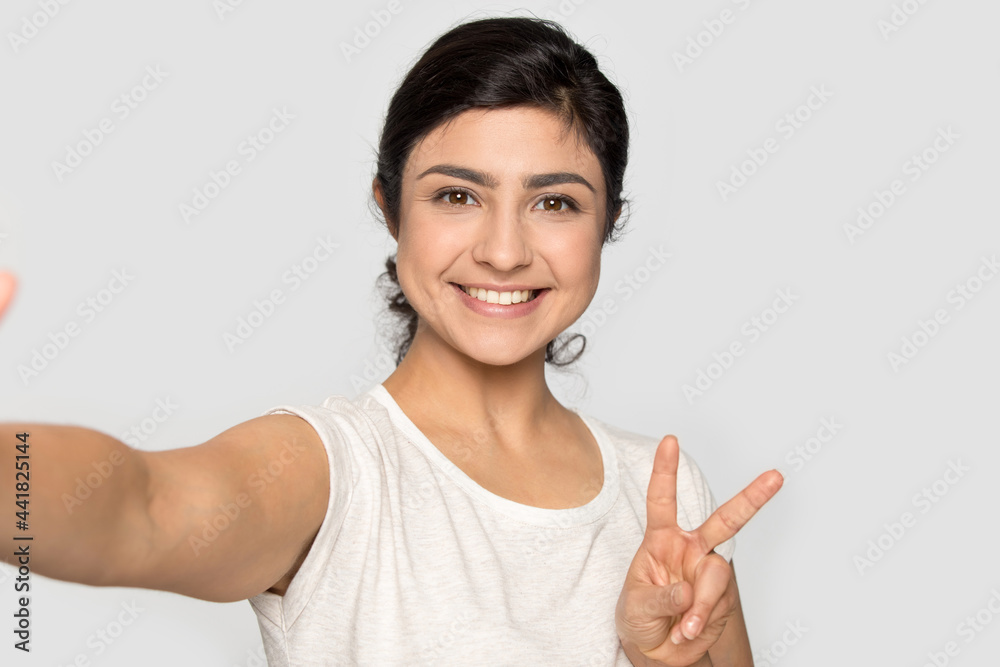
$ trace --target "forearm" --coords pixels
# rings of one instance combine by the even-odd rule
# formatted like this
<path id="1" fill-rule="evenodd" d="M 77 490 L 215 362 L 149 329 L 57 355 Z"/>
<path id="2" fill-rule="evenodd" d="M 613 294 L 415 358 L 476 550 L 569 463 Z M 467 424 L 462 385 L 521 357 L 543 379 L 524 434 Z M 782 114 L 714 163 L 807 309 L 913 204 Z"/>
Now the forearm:
<path id="1" fill-rule="evenodd" d="M 144 462 L 139 453 L 113 437 L 87 428 L 41 424 L 0 423 L 0 522 L 3 560 L 18 566 L 18 553 L 30 548 L 30 567 L 32 572 L 59 579 L 94 585 L 111 585 L 116 566 L 126 562 L 134 562 L 141 554 L 120 554 L 116 548 L 124 531 L 142 535 L 147 529 L 147 475 Z M 17 436 L 26 432 L 27 448 Z M 14 536 L 34 538 L 30 540 L 14 540 Z M 23 519 L 27 528 L 18 527 Z"/>
<path id="2" fill-rule="evenodd" d="M 622 642 L 624 651 L 634 667 L 675 667 L 673 666 L 665 666 L 664 663 L 651 659 L 644 655 L 633 643 Z M 687 667 L 713 667 L 713 662 L 707 652 L 701 659 Z"/>

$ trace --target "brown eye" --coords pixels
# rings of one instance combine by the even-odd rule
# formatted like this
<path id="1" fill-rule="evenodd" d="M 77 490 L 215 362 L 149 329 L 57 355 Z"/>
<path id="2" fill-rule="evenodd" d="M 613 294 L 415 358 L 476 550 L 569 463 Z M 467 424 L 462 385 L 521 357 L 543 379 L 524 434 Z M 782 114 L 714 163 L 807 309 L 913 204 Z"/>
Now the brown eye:
<path id="1" fill-rule="evenodd" d="M 444 199 L 445 203 L 454 206 L 464 206 L 470 204 L 470 201 L 474 202 L 475 201 L 468 192 L 461 190 L 454 189 L 442 192 L 439 196 L 439 199 Z"/>
<path id="2" fill-rule="evenodd" d="M 566 213 L 575 207 L 566 199 L 561 197 L 547 197 L 536 204 L 536 210 L 539 203 L 542 207 L 542 210 L 558 213 Z"/>

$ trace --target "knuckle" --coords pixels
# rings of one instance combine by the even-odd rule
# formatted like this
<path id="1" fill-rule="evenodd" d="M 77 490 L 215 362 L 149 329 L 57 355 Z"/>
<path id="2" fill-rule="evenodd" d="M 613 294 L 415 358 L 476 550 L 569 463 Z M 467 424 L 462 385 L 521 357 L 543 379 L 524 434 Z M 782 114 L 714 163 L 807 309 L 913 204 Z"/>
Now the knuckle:
<path id="1" fill-rule="evenodd" d="M 650 615 L 642 609 L 638 608 L 633 604 L 625 604 L 620 610 L 616 617 L 616 625 L 620 630 L 629 631 L 636 631 L 640 629 L 649 621 Z"/>
<path id="2" fill-rule="evenodd" d="M 704 599 L 695 602 L 692 606 L 692 610 L 693 614 L 700 616 L 704 619 L 708 619 L 713 609 L 714 609 L 718 606 L 716 600 L 708 599 Z"/>
<path id="3" fill-rule="evenodd" d="M 721 512 L 718 517 L 726 529 L 726 530 L 734 533 L 740 529 L 743 524 L 739 519 L 728 512 Z"/>

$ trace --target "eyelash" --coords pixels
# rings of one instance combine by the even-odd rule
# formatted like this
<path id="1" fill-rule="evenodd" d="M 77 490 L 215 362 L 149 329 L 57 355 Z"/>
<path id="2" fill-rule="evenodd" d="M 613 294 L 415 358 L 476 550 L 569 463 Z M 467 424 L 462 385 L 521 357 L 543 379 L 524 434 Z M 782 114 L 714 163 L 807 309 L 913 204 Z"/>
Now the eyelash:
<path id="1" fill-rule="evenodd" d="M 546 211 L 544 212 L 558 215 L 565 214 L 578 210 L 575 202 L 571 199 L 563 195 L 551 194 L 546 194 L 535 204 L 551 199 L 563 202 L 567 206 L 563 210 L 557 211 Z M 475 195 L 468 189 L 456 186 L 437 192 L 436 199 L 440 200 L 447 195 L 456 192 L 464 194 L 475 199 Z M 454 208 L 466 207 L 469 204 L 453 204 L 449 202 L 441 202 L 448 206 Z"/>

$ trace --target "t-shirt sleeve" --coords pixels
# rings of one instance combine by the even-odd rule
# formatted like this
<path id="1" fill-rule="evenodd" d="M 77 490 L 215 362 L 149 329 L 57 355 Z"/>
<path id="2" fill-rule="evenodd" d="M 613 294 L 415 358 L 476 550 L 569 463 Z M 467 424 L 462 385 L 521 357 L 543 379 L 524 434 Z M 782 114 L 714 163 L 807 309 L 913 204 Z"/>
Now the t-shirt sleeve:
<path id="1" fill-rule="evenodd" d="M 688 472 L 684 477 L 679 475 L 678 484 L 678 499 L 686 495 L 697 502 L 697 506 L 693 508 L 690 504 L 685 508 L 688 513 L 688 519 L 692 525 L 690 529 L 701 525 L 717 508 L 717 504 L 707 481 L 700 468 L 692 457 L 681 450 L 682 467 L 686 468 Z M 735 538 L 731 538 L 715 547 L 714 551 L 730 562 L 735 549 Z M 683 494 L 681 486 L 686 486 L 690 494 Z"/>
<path id="2" fill-rule="evenodd" d="M 319 435 L 325 449 L 330 470 L 330 489 L 326 514 L 306 557 L 295 574 L 283 596 L 266 591 L 250 598 L 250 602 L 270 621 L 279 627 L 285 624 L 291 624 L 305 606 L 323 571 L 330 553 L 348 514 L 356 481 L 356 466 L 352 459 L 348 436 L 337 425 L 337 421 L 326 406 L 294 406 L 282 405 L 266 411 L 264 415 L 282 413 L 293 414 L 307 421 Z"/>

